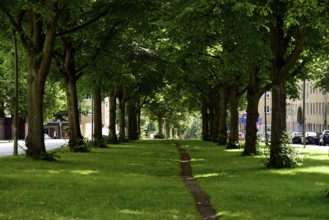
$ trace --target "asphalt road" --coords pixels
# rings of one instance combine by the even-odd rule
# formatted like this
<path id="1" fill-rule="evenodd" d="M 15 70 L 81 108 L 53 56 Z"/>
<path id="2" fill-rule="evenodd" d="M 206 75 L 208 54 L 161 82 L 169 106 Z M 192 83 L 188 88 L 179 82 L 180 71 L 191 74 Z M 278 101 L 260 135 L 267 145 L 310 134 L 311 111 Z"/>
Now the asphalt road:
<path id="1" fill-rule="evenodd" d="M 1 140 L 0 143 L 0 157 L 6 156 L 13 155 L 13 145 L 14 145 L 13 141 L 9 142 L 10 141 L 5 141 Z M 62 139 L 46 139 L 45 142 L 46 150 L 48 150 L 55 149 L 68 144 L 68 140 Z M 25 142 L 24 140 L 19 140 L 18 143 L 19 147 L 18 148 L 18 153 L 20 154 L 24 154 L 24 152 L 22 148 L 26 149 Z"/>

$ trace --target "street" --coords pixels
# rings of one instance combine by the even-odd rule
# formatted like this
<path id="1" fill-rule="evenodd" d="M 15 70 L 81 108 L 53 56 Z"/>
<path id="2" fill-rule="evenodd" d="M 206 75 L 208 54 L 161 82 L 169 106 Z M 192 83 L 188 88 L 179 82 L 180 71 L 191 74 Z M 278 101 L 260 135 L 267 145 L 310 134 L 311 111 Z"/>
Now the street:
<path id="1" fill-rule="evenodd" d="M 13 141 L 9 142 L 10 141 L 1 140 L 0 143 L 0 157 L 13 155 L 13 146 L 14 142 Z M 61 146 L 66 145 L 68 144 L 68 140 L 62 139 L 45 139 L 46 150 L 49 150 L 61 147 Z M 19 147 L 18 148 L 18 152 L 19 154 L 23 154 L 24 152 L 22 148 L 26 149 L 25 142 L 24 140 L 19 140 L 18 143 Z"/>

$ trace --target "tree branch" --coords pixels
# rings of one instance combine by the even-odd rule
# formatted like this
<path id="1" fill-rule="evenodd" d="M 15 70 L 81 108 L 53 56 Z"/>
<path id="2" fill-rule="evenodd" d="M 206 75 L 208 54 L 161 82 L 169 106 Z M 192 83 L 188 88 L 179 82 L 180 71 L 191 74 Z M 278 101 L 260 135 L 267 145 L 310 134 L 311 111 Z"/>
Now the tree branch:
<path id="1" fill-rule="evenodd" d="M 287 72 L 290 70 L 295 63 L 299 57 L 303 50 L 305 40 L 307 36 L 308 32 L 310 28 L 309 26 L 302 26 L 304 27 L 300 27 L 298 33 L 298 38 L 296 41 L 294 49 L 285 63 L 282 69 L 282 71 Z"/>
<path id="2" fill-rule="evenodd" d="M 4 15 L 8 21 L 9 24 L 11 24 L 12 28 L 18 33 L 24 48 L 27 49 L 29 44 L 27 39 L 28 39 L 25 34 L 22 28 L 22 23 L 23 17 L 26 13 L 25 9 L 20 12 L 18 21 L 17 23 L 11 14 L 10 14 L 8 10 L 6 10 L 1 4 L 0 6 L 0 10 Z"/>
<path id="3" fill-rule="evenodd" d="M 104 11 L 97 15 L 93 18 L 86 22 L 78 26 L 71 28 L 67 30 L 61 31 L 63 32 L 59 32 L 55 35 L 59 36 L 63 36 L 77 31 L 92 24 L 98 20 L 102 17 L 106 15 L 109 11 L 109 8 L 106 8 Z"/>
<path id="4" fill-rule="evenodd" d="M 219 59 L 223 65 L 224 63 L 224 62 L 220 56 L 211 55 L 204 53 L 199 52 L 198 54 L 200 55 L 207 56 L 212 58 Z"/>

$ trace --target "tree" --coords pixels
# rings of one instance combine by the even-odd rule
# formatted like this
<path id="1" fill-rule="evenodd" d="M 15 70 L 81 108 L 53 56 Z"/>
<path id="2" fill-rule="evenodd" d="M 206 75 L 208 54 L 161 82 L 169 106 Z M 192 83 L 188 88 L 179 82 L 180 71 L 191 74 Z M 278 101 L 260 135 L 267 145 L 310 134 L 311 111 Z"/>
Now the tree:
<path id="1" fill-rule="evenodd" d="M 56 35 L 56 27 L 58 16 L 58 4 L 54 1 L 46 1 L 46 4 L 36 3 L 16 6 L 14 9 L 18 9 L 17 18 L 16 20 L 12 11 L 10 13 L 9 6 L 12 5 L 5 1 L 6 2 L 1 2 L 0 9 L 9 21 L 19 36 L 22 44 L 27 53 L 28 59 L 28 125 L 28 135 L 26 139 L 27 155 L 33 158 L 39 158 L 46 152 L 43 138 L 43 102 L 44 86 L 50 67 L 53 55 Z M 27 30 L 23 25 L 24 17 L 26 17 L 27 25 Z M 24 31 L 26 30 L 30 31 L 27 33 Z"/>
<path id="2" fill-rule="evenodd" d="M 268 24 L 270 41 L 272 56 L 271 74 L 272 86 L 272 122 L 271 145 L 270 159 L 268 163 L 269 167 L 277 168 L 286 167 L 285 158 L 281 156 L 284 149 L 282 144 L 284 132 L 286 127 L 285 121 L 286 113 L 286 102 L 287 80 L 298 66 L 302 64 L 307 57 L 304 52 L 313 50 L 315 46 L 319 46 L 319 43 L 315 44 L 314 38 L 319 39 L 318 36 L 323 36 L 322 39 L 327 39 L 326 32 L 322 28 L 326 27 L 323 22 L 324 17 L 328 17 L 328 5 L 321 1 L 310 1 L 304 3 L 293 1 L 283 1 L 277 0 L 270 4 L 270 6 L 272 12 L 269 17 L 270 19 Z"/>

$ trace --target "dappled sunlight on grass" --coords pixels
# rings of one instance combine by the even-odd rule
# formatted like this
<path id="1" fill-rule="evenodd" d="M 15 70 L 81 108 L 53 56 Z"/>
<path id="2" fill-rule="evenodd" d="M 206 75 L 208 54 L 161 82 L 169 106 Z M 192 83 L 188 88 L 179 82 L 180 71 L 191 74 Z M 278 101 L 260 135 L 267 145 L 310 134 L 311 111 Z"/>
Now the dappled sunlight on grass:
<path id="1" fill-rule="evenodd" d="M 71 173 L 84 175 L 88 175 L 92 174 L 99 173 L 99 171 L 93 170 L 74 170 L 69 172 L 71 172 Z"/>
<path id="2" fill-rule="evenodd" d="M 228 211 L 221 211 L 217 213 L 217 216 L 219 216 L 219 218 L 222 218 L 227 219 L 225 218 L 234 219 L 251 219 L 251 215 L 245 212 L 246 211 L 242 212 L 234 211 L 235 212 L 230 211 L 226 210 Z"/>
<path id="3" fill-rule="evenodd" d="M 228 152 L 240 152 L 243 150 L 239 149 L 226 149 L 223 151 Z"/>
<path id="4" fill-rule="evenodd" d="M 216 177 L 220 175 L 219 173 L 208 173 L 206 174 L 202 174 L 194 175 L 194 178 L 205 178 L 212 177 Z"/>
<path id="5" fill-rule="evenodd" d="M 48 170 L 48 173 L 53 174 L 60 174 L 60 171 L 58 170 Z"/>
<path id="6" fill-rule="evenodd" d="M 297 172 L 312 173 L 326 174 L 329 175 L 329 167 L 327 166 L 314 166 L 312 167 L 308 167 L 296 169 Z"/>
<path id="7" fill-rule="evenodd" d="M 277 175 L 277 174 L 282 175 L 295 175 L 299 172 L 295 169 L 269 169 L 269 173 Z"/>
<path id="8" fill-rule="evenodd" d="M 204 158 L 196 159 L 197 158 L 193 158 L 189 161 L 193 162 L 197 162 L 206 160 Z"/>
<path id="9" fill-rule="evenodd" d="M 144 212 L 138 210 L 134 210 L 124 209 L 123 210 L 119 210 L 119 212 L 126 214 L 139 215 L 143 214 Z"/>

